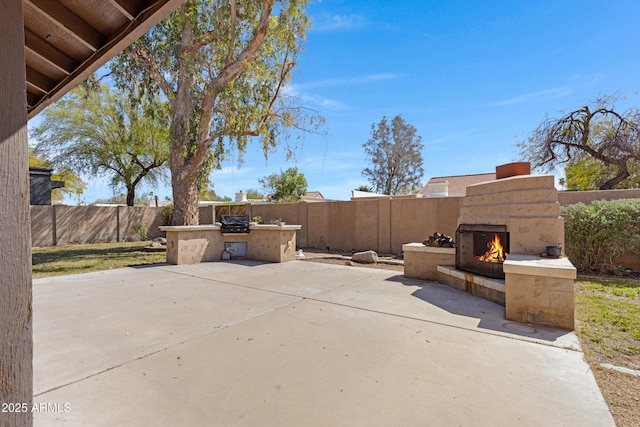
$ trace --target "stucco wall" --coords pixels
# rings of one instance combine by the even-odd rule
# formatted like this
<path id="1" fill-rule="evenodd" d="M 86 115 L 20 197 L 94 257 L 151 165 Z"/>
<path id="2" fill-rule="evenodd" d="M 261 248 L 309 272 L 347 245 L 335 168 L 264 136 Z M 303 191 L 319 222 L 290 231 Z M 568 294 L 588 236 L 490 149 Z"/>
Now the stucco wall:
<path id="1" fill-rule="evenodd" d="M 588 203 L 595 200 L 613 200 L 629 198 L 640 198 L 640 189 L 625 189 L 621 190 L 606 190 L 584 191 L 562 191 L 558 192 L 558 203 L 563 206 L 580 202 L 584 203 Z"/>
<path id="2" fill-rule="evenodd" d="M 141 239 L 139 234 L 132 228 L 137 224 L 144 224 L 147 228 L 147 236 L 149 239 L 165 235 L 157 228 L 164 224 L 164 218 L 158 214 L 157 208 L 143 207 L 118 207 L 119 221 L 119 241 L 136 241 Z"/>
<path id="3" fill-rule="evenodd" d="M 246 204 L 245 209 L 247 214 L 261 216 L 266 224 L 277 217 L 288 223 L 302 226 L 297 235 L 297 246 L 302 247 L 342 250 L 365 250 L 372 249 L 382 253 L 399 253 L 405 243 L 420 242 L 435 232 L 454 235 L 463 200 L 463 197 L 430 198 L 385 197 L 343 201 L 307 202 L 283 204 Z M 110 242 L 140 239 L 132 225 L 142 223 L 147 224 L 151 238 L 161 234 L 157 227 L 162 223 L 161 208 L 121 207 L 109 207 L 31 206 L 32 246 L 47 246 L 74 243 Z M 558 192 L 558 201 L 562 205 L 599 199 L 612 199 L 640 197 L 640 190 L 613 190 L 586 192 Z M 213 207 L 201 207 L 202 225 L 213 221 Z"/>
<path id="4" fill-rule="evenodd" d="M 290 204 L 257 204 L 252 206 L 252 215 L 260 215 L 266 223 L 274 218 L 281 218 L 289 224 L 303 225 L 297 236 L 299 246 L 335 250 L 366 250 L 371 249 L 385 253 L 400 253 L 403 244 L 423 240 L 429 235 L 437 231 L 451 235 L 455 233 L 457 218 L 462 198 L 419 199 L 411 198 L 372 198 L 349 201 L 336 201 Z"/>
<path id="5" fill-rule="evenodd" d="M 38 247 L 53 246 L 57 245 L 128 241 L 136 241 L 141 240 L 140 235 L 132 228 L 137 224 L 144 224 L 147 228 L 147 235 L 149 239 L 165 235 L 158 227 L 164 224 L 164 218 L 161 214 L 163 207 L 93 206 L 66 206 L 59 205 L 55 206 L 30 206 L 32 237 L 32 247 Z M 200 207 L 200 214 L 205 224 L 213 222 L 213 207 Z"/>
<path id="6" fill-rule="evenodd" d="M 414 242 L 421 242 L 437 231 L 454 237 L 457 226 L 457 220 L 463 198 L 459 197 L 444 198 L 391 199 L 391 231 L 391 251 L 395 253 L 401 251 L 403 244 Z"/>
<path id="7" fill-rule="evenodd" d="M 93 243 L 96 242 L 108 242 L 117 241 L 118 226 L 117 217 L 117 207 L 79 206 L 55 206 L 56 222 L 56 235 L 57 245 Z"/>

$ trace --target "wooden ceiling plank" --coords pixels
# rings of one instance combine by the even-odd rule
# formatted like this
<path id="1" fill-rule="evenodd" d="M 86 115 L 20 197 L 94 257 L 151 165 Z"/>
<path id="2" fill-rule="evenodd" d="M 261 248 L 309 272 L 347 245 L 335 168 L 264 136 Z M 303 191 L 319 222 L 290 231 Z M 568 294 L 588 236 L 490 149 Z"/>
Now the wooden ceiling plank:
<path id="1" fill-rule="evenodd" d="M 27 103 L 29 107 L 36 105 L 40 98 L 40 96 L 28 91 L 27 94 Z"/>
<path id="2" fill-rule="evenodd" d="M 27 93 L 32 95 L 36 97 L 39 101 L 39 99 L 47 94 L 45 91 L 34 85 L 28 81 L 26 83 Z"/>
<path id="3" fill-rule="evenodd" d="M 133 20 L 138 14 L 140 10 L 140 6 L 138 1 L 134 0 L 109 0 L 110 3 L 115 7 L 124 15 L 125 15 L 128 20 Z"/>
<path id="4" fill-rule="evenodd" d="M 106 38 L 94 28 L 81 18 L 56 0 L 25 0 L 32 6 L 58 25 L 94 52 L 102 46 Z"/>
<path id="5" fill-rule="evenodd" d="M 49 92 L 55 88 L 56 82 L 48 77 L 42 74 L 36 70 L 26 65 L 26 74 L 27 82 L 46 93 Z"/>
<path id="6" fill-rule="evenodd" d="M 120 34 L 110 34 L 108 42 L 101 48 L 79 65 L 77 69 L 58 83 L 55 89 L 42 97 L 34 104 L 30 104 L 27 112 L 30 120 L 47 106 L 59 99 L 69 90 L 84 80 L 101 66 L 145 33 L 162 19 L 178 8 L 185 0 L 141 0 L 142 10 L 138 14 L 131 26 L 127 26 L 126 31 Z M 22 0 L 25 5 L 34 0 Z"/>
<path id="7" fill-rule="evenodd" d="M 48 42 L 29 30 L 25 28 L 25 47 L 38 56 L 50 64 L 66 74 L 71 74 L 78 65 L 76 61 L 50 44 Z"/>

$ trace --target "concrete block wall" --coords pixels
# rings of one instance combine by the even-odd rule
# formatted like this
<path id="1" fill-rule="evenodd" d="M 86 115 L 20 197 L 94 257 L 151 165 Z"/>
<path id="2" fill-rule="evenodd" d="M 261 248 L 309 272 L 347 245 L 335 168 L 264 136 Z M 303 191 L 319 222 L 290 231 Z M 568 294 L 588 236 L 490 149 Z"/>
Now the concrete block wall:
<path id="1" fill-rule="evenodd" d="M 81 244 L 99 242 L 110 242 L 117 241 L 118 229 L 117 207 L 79 206 L 53 206 L 56 222 L 55 227 L 56 245 Z"/>
<path id="2" fill-rule="evenodd" d="M 31 229 L 32 247 L 46 247 L 55 245 L 55 225 L 54 206 L 40 206 L 32 205 L 30 206 L 31 224 Z"/>
<path id="3" fill-rule="evenodd" d="M 304 202 L 293 204 L 255 204 L 251 206 L 251 215 L 261 215 L 265 223 L 274 218 L 281 218 L 289 224 L 303 225 L 298 234 L 298 246 L 334 250 L 375 250 L 382 253 L 400 253 L 403 244 L 423 240 L 436 231 L 451 235 L 455 234 L 456 222 L 462 198 L 392 198 L 387 197 L 346 201 Z"/>
<path id="4" fill-rule="evenodd" d="M 458 216 L 464 215 L 463 197 L 427 198 L 383 197 L 345 201 L 306 202 L 282 204 L 245 204 L 245 212 L 251 216 L 260 215 L 266 223 L 279 217 L 288 223 L 302 226 L 297 235 L 297 247 L 326 248 L 349 251 L 373 249 L 381 253 L 400 253 L 403 244 L 422 241 L 436 231 L 451 235 L 455 234 Z M 161 208 L 119 207 L 31 206 L 32 243 L 34 247 L 76 243 L 111 242 L 139 239 L 132 227 L 137 223 L 147 223 L 150 236 L 162 235 L 156 227 L 162 223 Z M 515 206 L 503 205 L 499 208 L 483 207 L 487 215 L 499 209 L 504 213 L 506 208 L 512 214 L 523 213 L 527 214 L 531 206 L 524 201 L 540 203 L 537 209 L 544 205 L 555 189 L 520 188 L 520 193 L 504 194 L 505 200 Z M 559 204 L 588 202 L 597 198 L 610 199 L 640 197 L 640 190 L 612 190 L 591 192 L 561 192 L 557 194 Z M 547 213 L 551 218 L 534 220 L 523 226 L 531 232 L 541 234 L 535 239 L 553 242 L 558 232 L 559 223 L 554 219 L 558 208 L 547 203 Z M 215 213 L 212 206 L 200 208 L 201 224 L 212 224 Z M 640 271 L 640 260 L 635 256 L 624 255 L 621 259 L 621 264 Z M 475 200 L 479 189 L 470 188 L 467 193 Z M 523 253 L 538 251 L 537 247 Z M 491 200 L 485 200 L 486 204 L 491 204 Z"/>
<path id="5" fill-rule="evenodd" d="M 618 190 L 604 190 L 582 191 L 562 191 L 558 192 L 558 200 L 561 206 L 565 206 L 570 204 L 583 203 L 589 203 L 595 200 L 614 200 L 632 198 L 640 198 L 640 189 L 622 189 Z"/>
<path id="6" fill-rule="evenodd" d="M 43 247 L 61 245 L 127 241 L 137 241 L 142 239 L 134 229 L 135 224 L 143 224 L 147 226 L 147 234 L 150 239 L 157 237 L 164 236 L 164 232 L 160 231 L 159 226 L 165 225 L 161 207 L 121 206 L 39 206 L 31 205 L 32 247 Z M 213 224 L 214 211 L 212 206 L 205 206 L 200 208 L 201 224 Z"/>

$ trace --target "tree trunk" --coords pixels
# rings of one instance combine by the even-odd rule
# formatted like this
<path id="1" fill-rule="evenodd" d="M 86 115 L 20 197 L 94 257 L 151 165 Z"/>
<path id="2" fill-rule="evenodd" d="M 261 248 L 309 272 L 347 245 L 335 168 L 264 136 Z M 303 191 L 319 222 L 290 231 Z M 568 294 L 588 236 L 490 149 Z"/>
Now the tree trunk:
<path id="1" fill-rule="evenodd" d="M 177 88 L 172 107 L 172 117 L 170 133 L 171 137 L 171 162 L 170 166 L 174 209 L 172 219 L 172 225 L 199 225 L 199 220 L 197 198 L 197 178 L 202 162 L 198 162 L 194 157 L 193 148 L 190 143 L 191 125 L 190 117 L 194 112 L 194 101 L 195 95 L 193 91 L 194 80 L 193 71 L 189 67 L 189 63 L 193 59 L 190 52 L 181 52 L 180 55 Z M 185 25 L 181 35 L 181 46 L 190 46 L 194 38 L 193 31 L 189 25 Z"/>
<path id="2" fill-rule="evenodd" d="M 631 177 L 627 167 L 626 161 L 622 164 L 616 164 L 617 169 L 618 167 L 618 172 L 616 176 L 600 185 L 600 190 L 606 190 L 615 189 L 618 184 L 619 184 L 629 177 Z"/>
<path id="3" fill-rule="evenodd" d="M 192 162 L 187 158 L 183 157 L 180 153 L 172 152 L 171 163 L 172 188 L 174 208 L 172 220 L 173 225 L 199 225 L 199 217 L 197 193 L 197 178 L 199 166 Z"/>
<path id="4" fill-rule="evenodd" d="M 170 164 L 174 210 L 172 220 L 172 225 L 199 225 L 197 198 L 197 178 L 201 163 L 196 161 L 188 152 L 190 127 L 189 116 L 192 111 L 189 94 L 179 93 L 175 100 L 176 105 L 172 119 L 171 130 L 172 135 Z"/>
<path id="5" fill-rule="evenodd" d="M 135 200 L 135 187 L 131 187 L 133 188 L 127 188 L 126 202 L 127 206 L 134 206 Z"/>
<path id="6" fill-rule="evenodd" d="M 0 403 L 18 404 L 21 411 L 12 411 L 0 413 L 0 426 L 30 426 L 33 422 L 31 411 L 33 390 L 32 377 L 32 296 L 28 166 L 28 153 L 26 124 L 24 35 L 22 5 L 21 0 L 0 0 L 0 25 L 3 39 L 0 45 L 0 91 L 2 98 L 0 105 L 0 190 L 0 217 L 3 223 L 0 232 Z"/>

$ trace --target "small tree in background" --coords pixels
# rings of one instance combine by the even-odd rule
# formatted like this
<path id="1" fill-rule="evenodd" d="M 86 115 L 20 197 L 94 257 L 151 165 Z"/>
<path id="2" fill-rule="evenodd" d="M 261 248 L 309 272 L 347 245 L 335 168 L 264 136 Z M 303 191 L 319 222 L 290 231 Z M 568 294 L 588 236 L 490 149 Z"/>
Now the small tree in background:
<path id="1" fill-rule="evenodd" d="M 263 193 L 255 189 L 248 189 L 247 191 L 246 189 L 247 199 L 252 200 L 260 200 L 265 198 L 263 197 L 265 197 Z"/>
<path id="2" fill-rule="evenodd" d="M 303 173 L 299 173 L 297 167 L 292 167 L 278 174 L 275 173 L 264 177 L 259 180 L 265 191 L 270 197 L 272 201 L 295 202 L 300 200 L 303 195 L 307 193 L 307 181 Z"/>
<path id="3" fill-rule="evenodd" d="M 217 194 L 213 187 L 212 183 L 207 181 L 203 182 L 203 186 L 198 192 L 198 201 L 215 201 L 228 202 L 233 200 L 228 196 L 221 196 Z"/>
<path id="4" fill-rule="evenodd" d="M 415 127 L 407 123 L 401 116 L 397 115 L 392 120 L 390 124 L 385 116 L 378 124 L 372 124 L 372 136 L 363 146 L 368 159 L 372 163 L 372 167 L 364 169 L 362 173 L 373 186 L 376 192 L 389 195 L 405 194 L 413 192 L 422 187 L 422 177 L 424 173 L 423 166 L 422 151 L 424 147 Z"/>
<path id="5" fill-rule="evenodd" d="M 373 188 L 370 186 L 362 185 L 354 189 L 355 191 L 370 192 L 370 193 L 373 192 Z"/>
<path id="6" fill-rule="evenodd" d="M 127 195 L 123 193 L 118 194 L 114 194 L 112 197 L 108 198 L 97 199 L 90 203 L 90 205 L 104 204 L 125 205 L 127 204 Z M 148 206 L 149 201 L 153 199 L 152 193 L 143 193 L 136 195 L 132 205 L 128 206 Z"/>

